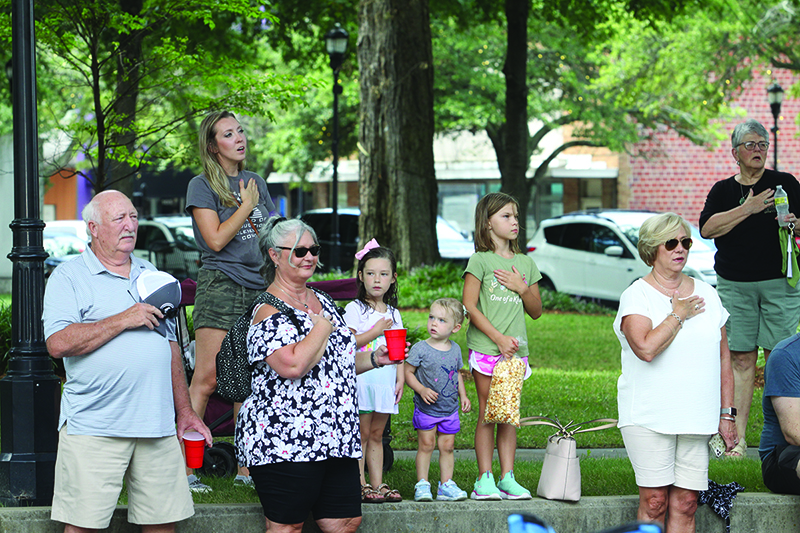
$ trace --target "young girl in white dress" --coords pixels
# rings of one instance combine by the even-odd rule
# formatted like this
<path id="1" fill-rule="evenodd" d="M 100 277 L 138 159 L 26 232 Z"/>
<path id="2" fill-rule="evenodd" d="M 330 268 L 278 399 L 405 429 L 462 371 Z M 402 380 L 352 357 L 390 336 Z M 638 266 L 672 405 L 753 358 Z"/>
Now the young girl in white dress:
<path id="1" fill-rule="evenodd" d="M 383 468 L 383 433 L 390 414 L 397 414 L 404 386 L 403 365 L 391 365 L 358 375 L 357 384 L 360 427 L 363 456 L 359 463 L 362 488 L 362 502 L 367 503 L 398 502 L 403 500 L 398 492 L 382 482 Z M 383 330 L 404 327 L 397 308 L 397 285 L 396 260 L 391 249 L 379 246 L 373 238 L 356 256 L 359 261 L 357 269 L 357 298 L 346 306 L 344 318 L 349 328 L 355 333 L 358 349 L 368 351 L 386 344 Z M 370 484 L 366 482 L 365 469 L 369 473 Z"/>

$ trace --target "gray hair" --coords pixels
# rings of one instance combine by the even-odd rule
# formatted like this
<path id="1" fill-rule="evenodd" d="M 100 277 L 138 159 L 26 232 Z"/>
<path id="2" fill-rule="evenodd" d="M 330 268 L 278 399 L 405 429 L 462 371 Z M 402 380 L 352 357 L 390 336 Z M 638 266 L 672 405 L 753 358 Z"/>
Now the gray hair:
<path id="1" fill-rule="evenodd" d="M 742 143 L 742 140 L 747 134 L 754 133 L 762 137 L 764 141 L 769 141 L 769 136 L 765 127 L 760 123 L 754 119 L 748 119 L 748 120 L 737 125 L 734 129 L 731 136 L 732 147 L 735 149 Z"/>
<path id="2" fill-rule="evenodd" d="M 645 220 L 640 228 L 637 246 L 638 251 L 641 258 L 648 266 L 653 266 L 660 245 L 665 243 L 670 238 L 672 238 L 679 229 L 683 229 L 687 236 L 691 237 L 691 227 L 681 216 L 671 212 L 667 212 L 653 216 Z"/>
<path id="3" fill-rule="evenodd" d="M 269 257 L 269 249 L 280 251 L 277 247 L 289 236 L 294 236 L 294 242 L 291 247 L 290 254 L 294 254 L 296 246 L 304 233 L 309 232 L 315 244 L 319 244 L 316 233 L 312 227 L 299 218 L 290 219 L 280 216 L 272 216 L 261 226 L 258 244 L 263 259 L 263 263 L 260 273 L 268 286 L 274 281 L 276 266 Z"/>

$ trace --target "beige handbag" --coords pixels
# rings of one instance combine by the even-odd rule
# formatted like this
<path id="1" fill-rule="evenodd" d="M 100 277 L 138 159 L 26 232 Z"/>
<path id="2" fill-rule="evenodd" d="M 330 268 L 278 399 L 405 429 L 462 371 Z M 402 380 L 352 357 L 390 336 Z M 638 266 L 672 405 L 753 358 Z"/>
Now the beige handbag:
<path id="1" fill-rule="evenodd" d="M 617 419 L 596 419 L 578 424 L 571 422 L 565 425 L 561 424 L 556 416 L 554 420 L 547 417 L 527 417 L 520 420 L 521 426 L 534 425 L 547 425 L 558 429 L 557 433 L 548 438 L 543 466 L 537 490 L 537 495 L 546 499 L 573 501 L 579 501 L 581 494 L 581 478 L 576 441 L 573 436 L 578 433 L 601 430 L 616 427 Z M 602 425 L 590 428 L 580 429 L 585 424 L 601 423 Z"/>

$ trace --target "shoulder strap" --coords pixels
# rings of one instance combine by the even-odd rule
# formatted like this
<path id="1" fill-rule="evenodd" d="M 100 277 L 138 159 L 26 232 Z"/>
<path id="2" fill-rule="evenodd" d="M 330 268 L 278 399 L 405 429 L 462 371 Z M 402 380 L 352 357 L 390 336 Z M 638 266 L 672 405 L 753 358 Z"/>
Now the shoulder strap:
<path id="1" fill-rule="evenodd" d="M 302 332 L 302 328 L 300 322 L 295 315 L 292 308 L 290 307 L 284 302 L 270 293 L 265 291 L 256 298 L 248 311 L 247 315 L 251 317 L 250 320 L 252 320 L 252 314 L 256 306 L 262 304 L 268 304 L 275 308 L 281 313 L 287 316 L 299 332 Z"/>

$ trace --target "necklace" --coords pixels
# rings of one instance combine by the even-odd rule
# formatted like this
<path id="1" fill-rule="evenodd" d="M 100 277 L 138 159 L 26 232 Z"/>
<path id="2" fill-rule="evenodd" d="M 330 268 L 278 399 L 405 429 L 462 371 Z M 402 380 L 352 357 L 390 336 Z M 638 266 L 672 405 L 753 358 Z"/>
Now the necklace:
<path id="1" fill-rule="evenodd" d="M 740 186 L 741 196 L 739 203 L 741 206 L 746 200 L 747 195 L 745 193 L 742 185 L 741 182 L 738 182 Z M 748 186 L 748 195 L 752 188 L 751 184 L 750 186 Z"/>
<path id="2" fill-rule="evenodd" d="M 293 300 L 299 304 L 304 306 L 306 308 L 304 309 L 309 309 L 309 306 L 305 303 L 294 297 L 279 286 L 278 285 L 278 289 Z M 307 288 L 306 291 L 306 299 L 308 298 L 307 293 Z"/>
<path id="3" fill-rule="evenodd" d="M 655 272 L 653 272 L 652 276 L 655 282 L 663 289 L 665 293 L 669 298 L 670 303 L 672 303 L 672 299 L 673 299 L 671 295 L 670 290 L 659 282 L 656 277 Z M 674 291 L 679 290 L 682 284 L 683 280 L 682 277 L 679 284 L 675 289 L 672 289 L 672 293 L 674 293 Z"/>

